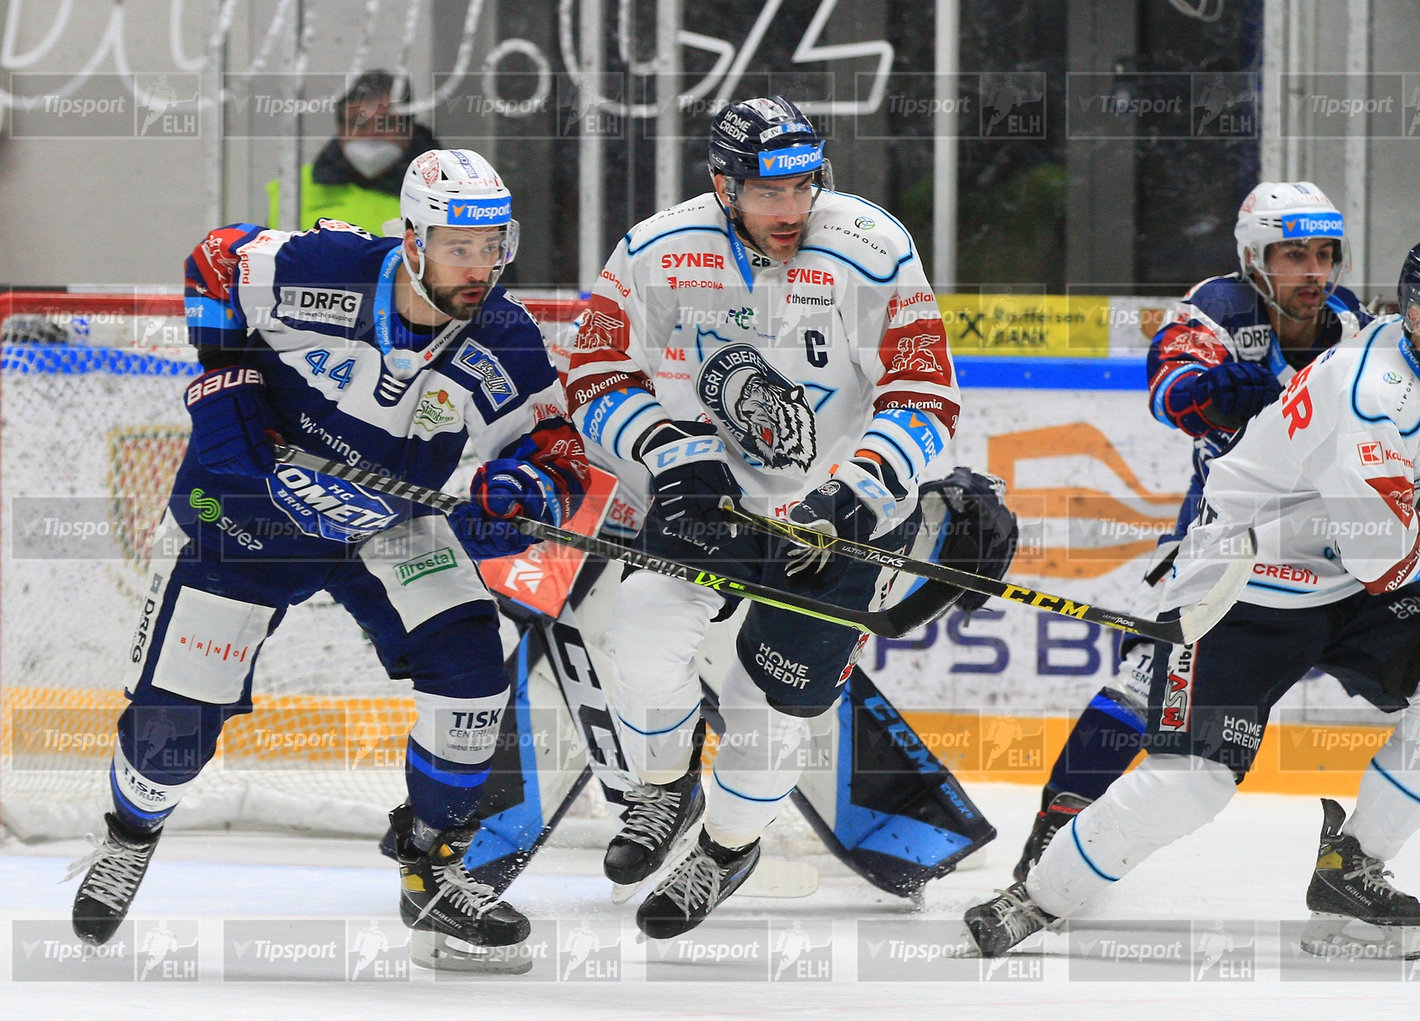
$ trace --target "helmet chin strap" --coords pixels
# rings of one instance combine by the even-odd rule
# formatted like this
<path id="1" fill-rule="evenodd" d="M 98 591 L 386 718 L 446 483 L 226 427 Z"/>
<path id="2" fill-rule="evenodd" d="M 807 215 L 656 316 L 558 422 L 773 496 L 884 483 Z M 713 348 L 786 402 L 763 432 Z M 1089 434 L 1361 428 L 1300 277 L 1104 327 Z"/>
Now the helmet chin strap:
<path id="1" fill-rule="evenodd" d="M 401 257 L 408 274 L 413 291 L 427 304 L 441 314 L 448 315 L 455 320 L 459 318 L 439 306 L 432 294 L 427 290 L 422 279 L 424 272 L 427 267 L 427 261 L 421 247 L 419 254 L 419 267 L 417 271 L 410 261 L 407 249 L 401 248 Z M 484 286 L 484 296 L 462 321 L 468 321 L 474 318 L 501 275 L 503 267 L 501 265 L 491 271 L 488 281 Z"/>
<path id="2" fill-rule="evenodd" d="M 1281 307 L 1275 297 L 1270 278 L 1266 273 L 1256 269 L 1255 266 L 1250 266 L 1249 270 L 1245 275 L 1248 284 L 1263 300 L 1266 305 L 1275 311 L 1281 316 L 1295 323 L 1311 323 L 1317 320 L 1316 314 L 1308 318 L 1302 318 L 1294 316 Z M 1264 291 L 1258 284 L 1256 278 L 1259 274 L 1267 281 L 1268 290 Z M 1328 298 L 1333 294 L 1337 285 L 1334 281 L 1325 293 Z"/>

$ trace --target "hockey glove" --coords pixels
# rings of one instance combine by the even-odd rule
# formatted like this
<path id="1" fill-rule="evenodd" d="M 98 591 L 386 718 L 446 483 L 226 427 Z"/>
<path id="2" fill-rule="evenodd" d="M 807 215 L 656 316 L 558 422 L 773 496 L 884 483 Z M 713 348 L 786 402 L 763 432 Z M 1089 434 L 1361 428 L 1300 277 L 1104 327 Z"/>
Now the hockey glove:
<path id="1" fill-rule="evenodd" d="M 1019 534 L 1017 519 L 1003 501 L 1004 483 L 999 478 L 974 472 L 964 467 L 957 467 L 944 479 L 923 484 L 919 491 L 925 515 L 931 515 L 935 501 L 940 499 L 945 506 L 941 540 L 933 559 L 944 565 L 1001 580 L 1008 571 L 1016 552 Z M 964 589 L 953 605 L 969 614 L 982 607 L 989 596 Z"/>
<path id="2" fill-rule="evenodd" d="M 835 467 L 829 480 L 802 498 L 788 513 L 789 520 L 832 536 L 862 542 L 868 540 L 896 511 L 898 501 L 882 478 L 880 466 L 868 460 L 849 460 Z M 801 576 L 802 581 L 823 573 L 832 558 L 830 550 L 811 548 L 791 543 L 783 550 L 788 563 L 785 573 L 790 577 Z"/>
<path id="3" fill-rule="evenodd" d="M 1192 382 L 1193 396 L 1202 417 L 1218 428 L 1234 430 L 1277 399 L 1283 387 L 1274 373 L 1261 363 L 1228 361 L 1200 373 Z"/>
<path id="4" fill-rule="evenodd" d="M 225 474 L 262 475 L 275 469 L 273 441 L 280 442 L 275 414 L 267 399 L 262 374 L 256 369 L 234 365 L 205 372 L 189 385 L 185 393 L 185 403 L 193 423 L 189 443 L 201 465 L 211 471 Z"/>
<path id="5" fill-rule="evenodd" d="M 638 457 L 651 474 L 650 489 L 652 503 L 647 519 L 647 527 L 659 530 L 662 534 L 683 539 L 701 548 L 712 551 L 724 545 L 735 533 L 735 526 L 724 521 L 718 506 L 722 497 L 737 498 L 743 494 L 725 459 L 726 448 L 713 425 L 696 421 L 672 421 L 655 428 L 644 441 Z"/>
<path id="6" fill-rule="evenodd" d="M 548 496 L 552 483 L 528 462 L 510 458 L 500 458 L 488 462 L 477 470 L 470 485 L 470 501 L 459 506 L 449 514 L 449 521 L 467 554 L 476 561 L 514 555 L 522 552 L 541 540 L 520 531 L 512 519 L 520 515 L 551 524 L 560 524 L 559 504 L 554 496 Z"/>

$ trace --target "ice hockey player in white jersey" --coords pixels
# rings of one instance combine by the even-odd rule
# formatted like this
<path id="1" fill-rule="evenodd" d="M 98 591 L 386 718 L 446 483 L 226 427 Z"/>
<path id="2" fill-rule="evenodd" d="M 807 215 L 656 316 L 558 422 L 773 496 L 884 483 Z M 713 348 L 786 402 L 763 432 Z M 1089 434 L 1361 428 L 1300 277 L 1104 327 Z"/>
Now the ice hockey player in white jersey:
<path id="1" fill-rule="evenodd" d="M 1161 536 L 1145 580 L 1155 586 L 1167 559 L 1197 513 L 1210 461 L 1230 443 L 1239 427 L 1274 401 L 1290 377 L 1327 349 L 1350 340 L 1371 320 L 1354 294 L 1338 282 L 1350 258 L 1343 215 L 1312 182 L 1260 182 L 1241 203 L 1234 228 L 1239 269 L 1203 281 L 1191 288 L 1152 339 L 1147 358 L 1150 412 L 1159 422 L 1193 437 L 1192 476 L 1172 534 Z M 1137 757 L 1146 725 L 1146 702 L 1157 644 L 1131 636 L 1121 644 L 1118 679 L 1102 687 L 1081 713 L 1058 756 L 1042 793 L 1041 806 L 1014 874 L 1020 881 L 1062 825 L 1109 786 Z"/>
<path id="2" fill-rule="evenodd" d="M 433 150 L 409 164 L 401 196 L 404 236 L 378 239 L 335 220 L 295 235 L 242 223 L 214 230 L 196 247 L 185 268 L 187 329 L 205 371 L 184 392 L 193 430 L 153 550 L 148 592 L 127 660 L 128 706 L 118 722 L 106 838 L 74 870 L 84 873 L 72 918 L 79 938 L 102 945 L 116 933 L 145 873 L 165 821 L 212 754 L 225 720 L 252 710 L 252 676 L 263 643 L 291 606 L 324 589 L 356 619 L 392 678 L 411 680 L 417 717 L 407 743 L 407 802 L 392 813 L 401 870 L 400 915 L 413 932 L 412 958 L 429 966 L 522 970 L 528 963 L 507 949 L 526 940 L 529 920 L 469 875 L 462 860 L 477 828 L 474 812 L 510 694 L 495 607 L 476 562 L 521 551 L 531 543 L 508 519 L 519 513 L 555 524 L 574 513 L 589 467 L 535 321 L 496 282 L 519 242 L 511 195 L 491 165 L 471 150 Z M 447 518 L 324 475 L 275 462 L 273 436 L 323 456 L 437 488 L 451 478 L 467 445 L 484 463 L 472 479 L 471 500 Z"/>
<path id="3" fill-rule="evenodd" d="M 583 435 L 623 462 L 638 462 L 649 471 L 652 505 L 638 540 L 653 553 L 695 563 L 719 574 L 825 594 L 841 605 L 867 607 L 876 597 L 877 568 L 797 552 L 725 524 L 718 503 L 727 496 L 745 508 L 898 550 L 916 524 L 916 484 L 927 463 L 945 450 L 958 420 L 959 397 L 940 313 L 911 238 L 896 218 L 862 198 L 835 192 L 822 138 L 792 101 L 776 96 L 729 104 L 713 120 L 708 159 L 714 190 L 650 217 L 623 236 L 600 275 L 573 352 L 567 382 L 569 405 Z M 728 610 L 720 594 L 648 572 L 636 572 L 622 583 L 610 639 L 618 669 L 611 686 L 628 753 L 642 783 L 634 808 L 605 856 L 606 875 L 624 886 L 643 882 L 665 864 L 676 844 L 695 844 L 639 907 L 637 923 L 650 937 L 667 938 L 694 927 L 747 876 L 757 860 L 759 837 L 799 779 L 808 721 L 834 707 L 862 642 L 858 632 L 764 606 L 751 606 L 737 640 L 737 658 L 720 698 L 726 728 L 706 790 L 700 786 L 701 692 L 693 655 L 711 619 Z"/>
<path id="4" fill-rule="evenodd" d="M 1232 541 L 1255 523 L 1259 554 L 1244 595 L 1213 630 L 1192 646 L 1179 646 L 1155 669 L 1149 702 L 1148 757 L 1063 828 L 1024 881 L 967 912 L 966 920 L 983 955 L 998 955 L 1058 917 L 1070 915 L 1160 847 L 1206 824 L 1225 806 L 1255 759 L 1273 704 L 1314 666 L 1328 672 L 1395 719 L 1395 732 L 1369 763 L 1350 819 L 1335 801 L 1325 800 L 1319 854 L 1306 899 L 1313 914 L 1300 940 L 1306 952 L 1347 957 L 1420 954 L 1420 902 L 1389 884 L 1384 866 L 1420 827 L 1420 764 L 1412 753 L 1420 736 L 1420 630 L 1413 619 L 1420 610 L 1420 524 L 1416 510 L 1417 460 L 1420 454 L 1420 253 L 1418 245 L 1406 258 L 1399 284 L 1400 315 L 1374 321 L 1356 340 L 1328 350 L 1293 377 L 1277 401 L 1248 424 L 1236 444 L 1212 462 L 1199 518 L 1185 536 L 1162 596 L 1165 609 L 1183 605 L 1219 576 Z M 1376 928 L 1370 940 L 1352 925 L 1358 920 Z"/>

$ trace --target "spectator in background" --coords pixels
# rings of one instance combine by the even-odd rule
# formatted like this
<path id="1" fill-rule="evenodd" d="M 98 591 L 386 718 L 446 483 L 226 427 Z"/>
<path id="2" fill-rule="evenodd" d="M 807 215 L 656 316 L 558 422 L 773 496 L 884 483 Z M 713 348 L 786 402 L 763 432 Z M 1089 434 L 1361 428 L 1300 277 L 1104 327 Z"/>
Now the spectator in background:
<path id="1" fill-rule="evenodd" d="M 361 227 L 379 237 L 387 220 L 399 218 L 399 195 L 406 167 L 420 154 L 440 146 L 430 129 L 414 122 L 410 115 L 391 113 L 397 81 L 384 70 L 372 70 L 360 75 L 335 108 L 337 135 L 322 148 L 314 162 L 301 166 L 299 230 L 313 227 L 320 218 L 334 218 Z M 269 200 L 268 226 L 280 227 L 280 184 L 274 179 L 266 184 Z M 399 102 L 408 103 L 409 92 L 406 78 L 401 84 Z"/>

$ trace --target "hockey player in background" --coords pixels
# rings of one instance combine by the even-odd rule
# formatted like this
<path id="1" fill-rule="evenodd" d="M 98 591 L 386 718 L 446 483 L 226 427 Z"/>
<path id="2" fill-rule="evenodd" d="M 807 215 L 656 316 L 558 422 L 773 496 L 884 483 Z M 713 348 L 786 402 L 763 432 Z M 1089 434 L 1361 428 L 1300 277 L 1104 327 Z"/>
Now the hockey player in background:
<path id="1" fill-rule="evenodd" d="M 1337 282 L 1349 259 L 1342 215 L 1311 182 L 1261 182 L 1240 206 L 1235 228 L 1239 269 L 1232 274 L 1210 278 L 1192 287 L 1153 339 L 1148 354 L 1149 403 L 1155 419 L 1194 438 L 1193 473 L 1173 533 L 1162 537 L 1145 581 L 1154 586 L 1196 511 L 1211 460 L 1226 447 L 1242 424 L 1273 402 L 1292 375 L 1330 347 L 1353 337 L 1371 319 L 1352 292 Z M 1098 796 L 1128 767 L 1142 746 L 1150 677 L 1159 646 L 1147 639 L 1129 638 L 1122 643 L 1117 683 L 1103 686 L 1078 717 L 1044 787 L 1039 811 L 1014 874 L 1020 881 L 1062 825 Z"/>
<path id="2" fill-rule="evenodd" d="M 1408 254 L 1399 281 L 1400 316 L 1373 321 L 1354 341 L 1332 348 L 1293 376 L 1278 400 L 1253 418 L 1233 446 L 1212 461 L 1198 518 L 1189 529 L 1162 584 L 1162 608 L 1186 604 L 1221 571 L 1230 541 L 1255 523 L 1259 551 L 1253 582 L 1219 624 L 1193 646 L 1180 646 L 1155 665 L 1148 704 L 1147 759 L 1074 817 L 1021 882 L 966 913 L 966 921 L 983 955 L 997 956 L 1060 916 L 1068 916 L 1159 848 L 1205 824 L 1223 808 L 1254 761 L 1272 706 L 1314 666 L 1330 673 L 1396 720 L 1394 732 L 1365 770 L 1352 816 L 1326 799 L 1317 864 L 1306 897 L 1312 916 L 1302 935 L 1302 948 L 1310 953 L 1352 957 L 1420 954 L 1420 902 L 1390 885 L 1384 866 L 1420 826 L 1420 703 L 1420 631 L 1413 618 L 1420 601 L 1420 526 L 1416 505 L 1416 462 L 1420 452 L 1420 254 L 1420 245 Z M 1378 928 L 1373 943 L 1347 927 L 1358 920 Z"/>
<path id="3" fill-rule="evenodd" d="M 118 721 L 105 839 L 72 870 L 85 873 L 74 903 L 73 925 L 80 938 L 99 945 L 111 939 L 129 908 L 170 812 L 211 756 L 225 720 L 251 711 L 251 676 L 262 644 L 291 606 L 324 589 L 358 621 L 391 677 L 411 680 L 417 717 L 407 742 L 407 802 L 392 813 L 401 876 L 400 915 L 413 930 L 412 957 L 425 966 L 516 969 L 527 966 L 506 950 L 528 937 L 529 921 L 468 874 L 462 859 L 477 828 L 474 812 L 509 693 L 495 606 L 479 575 L 477 561 L 521 551 L 531 543 L 508 519 L 519 513 L 555 524 L 574 513 L 588 468 L 580 440 L 565 416 L 565 396 L 533 319 L 496 282 L 519 244 L 510 194 L 488 161 L 468 150 L 433 150 L 409 164 L 401 196 L 404 237 L 378 239 L 337 220 L 295 235 L 240 223 L 212 231 L 186 261 L 188 334 L 205 371 L 184 392 L 193 430 L 154 547 L 149 590 L 126 668 L 129 705 Z M 436 488 L 450 479 L 467 444 L 486 462 L 472 478 L 471 500 L 448 518 L 273 459 L 276 437 L 321 455 Z"/>
<path id="4" fill-rule="evenodd" d="M 638 540 L 654 554 L 701 564 L 716 573 L 824 595 L 844 606 L 867 607 L 877 596 L 878 568 L 787 546 L 727 525 L 718 508 L 725 497 L 751 510 L 900 551 L 918 521 L 916 485 L 928 462 L 944 452 L 956 425 L 960 402 L 940 314 L 909 234 L 890 214 L 863 199 L 835 192 L 823 140 L 793 102 L 777 95 L 730 104 L 712 122 L 708 161 L 714 190 L 654 215 L 625 234 L 601 272 L 571 358 L 567 386 L 571 411 L 584 436 L 619 460 L 646 466 L 653 501 Z M 656 873 L 683 837 L 695 844 L 640 905 L 636 923 L 650 937 L 667 938 L 691 929 L 742 883 L 759 859 L 759 838 L 799 779 L 809 721 L 834 707 L 865 637 L 849 629 L 756 604 L 747 613 L 719 705 L 725 724 L 713 773 L 701 787 L 701 691 L 693 657 L 710 621 L 730 607 L 713 591 L 642 570 L 622 581 L 609 640 L 618 670 L 609 684 L 629 758 L 641 781 L 622 829 L 607 848 L 604 869 L 615 884 L 636 885 Z"/>

